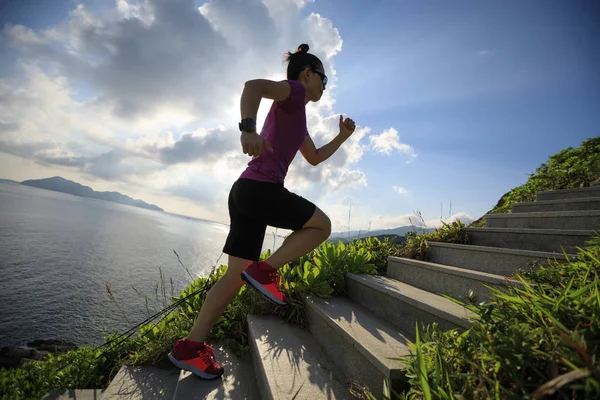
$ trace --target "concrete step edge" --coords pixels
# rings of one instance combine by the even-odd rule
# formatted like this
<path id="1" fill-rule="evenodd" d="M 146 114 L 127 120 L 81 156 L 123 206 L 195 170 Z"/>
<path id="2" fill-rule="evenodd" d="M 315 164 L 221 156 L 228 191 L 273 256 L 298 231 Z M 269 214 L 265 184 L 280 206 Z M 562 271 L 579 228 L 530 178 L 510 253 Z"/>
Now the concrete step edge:
<path id="1" fill-rule="evenodd" d="M 575 211 L 553 211 L 531 212 L 516 213 L 498 214 L 486 214 L 485 217 L 487 219 L 500 219 L 523 218 L 548 218 L 583 217 L 600 217 L 600 210 L 579 210 Z"/>
<path id="2" fill-rule="evenodd" d="M 267 373 L 262 365 L 255 369 L 255 374 L 261 395 L 265 395 L 262 389 L 267 390 L 268 386 L 268 378 Z M 247 329 L 248 336 L 248 340 L 250 349 L 250 353 L 253 358 L 260 353 L 259 349 L 256 343 L 256 340 L 252 331 L 250 323 L 251 321 L 251 313 L 246 316 L 248 324 L 248 331 Z M 267 399 L 274 400 L 270 393 L 267 395 Z"/>
<path id="3" fill-rule="evenodd" d="M 524 287 L 523 283 L 520 281 L 512 279 L 508 279 L 500 275 L 499 275 L 472 270 L 441 264 L 405 258 L 390 256 L 387 262 L 391 261 L 402 264 L 411 265 L 416 267 L 444 273 L 463 277 L 474 280 L 477 280 L 486 283 L 498 285 L 506 285 L 510 284 L 511 286 Z"/>
<path id="4" fill-rule="evenodd" d="M 323 308 L 321 302 L 325 300 L 315 296 L 308 295 L 304 297 L 307 305 L 323 318 L 336 332 L 354 348 L 370 361 L 383 375 L 388 375 L 393 379 L 400 379 L 400 369 L 393 370 L 383 362 L 387 355 L 378 354 L 378 351 L 368 347 L 362 342 L 354 336 L 352 332 L 343 327 L 328 313 Z M 351 302 L 353 312 L 361 315 L 356 318 L 364 322 L 366 318 L 373 321 L 377 324 L 379 332 L 384 332 L 391 336 L 399 334 L 403 337 L 406 343 L 412 343 L 407 337 L 394 326 L 369 311 L 362 306 L 348 299 L 339 297 L 328 299 L 340 302 Z M 400 347 L 405 347 L 406 354 L 410 354 L 410 347 L 398 341 Z M 404 364 L 399 361 L 394 361 L 401 368 Z M 352 325 L 357 323 L 355 321 L 349 324 Z"/>
<path id="5" fill-rule="evenodd" d="M 134 399 L 155 396 L 162 396 L 162 398 L 173 398 L 178 384 L 180 371 L 174 366 L 167 368 L 156 366 L 144 366 L 122 365 L 117 373 L 103 393 L 101 399 L 102 400 Z"/>
<path id="6" fill-rule="evenodd" d="M 527 250 L 494 247 L 452 243 L 438 242 L 428 242 L 429 246 L 433 246 L 457 249 L 490 253 L 494 253 L 515 255 L 535 257 L 546 259 L 551 259 L 558 258 L 564 260 L 566 256 L 562 253 L 556 253 Z M 568 254 L 569 259 L 576 258 L 576 255 Z"/>
<path id="7" fill-rule="evenodd" d="M 578 188 L 572 189 L 550 190 L 546 191 L 538 191 L 537 190 L 536 195 L 541 194 L 543 195 L 551 193 L 569 194 L 570 193 L 591 192 L 595 191 L 600 192 L 600 186 L 591 186 L 589 187 Z"/>
<path id="8" fill-rule="evenodd" d="M 590 197 L 586 198 L 579 198 L 567 199 L 545 200 L 529 202 L 520 202 L 512 204 L 529 206 L 530 205 L 550 205 L 566 203 L 577 203 L 592 202 L 596 202 L 600 201 L 600 197 Z"/>
<path id="9" fill-rule="evenodd" d="M 436 316 L 447 320 L 466 329 L 470 328 L 470 322 L 468 317 L 475 315 L 463 307 L 444 297 L 415 287 L 388 277 L 376 277 L 368 275 L 360 275 L 347 273 L 347 277 L 370 287 Z M 433 304 L 441 302 L 445 309 L 441 309 Z M 385 286 L 374 279 L 379 279 L 385 282 Z M 415 296 L 405 294 L 404 291 L 414 294 Z"/>
<path id="10" fill-rule="evenodd" d="M 71 400 L 69 399 L 78 400 L 96 400 L 101 399 L 104 392 L 104 390 L 98 388 L 96 389 L 61 389 L 53 390 L 49 392 L 45 395 L 39 400 Z"/>
<path id="11" fill-rule="evenodd" d="M 595 232 L 592 230 L 574 230 L 552 229 L 542 229 L 520 228 L 491 228 L 487 227 L 485 228 L 463 228 L 468 233 L 470 232 L 509 233 L 536 234 L 541 235 L 550 235 L 573 236 L 592 236 Z"/>

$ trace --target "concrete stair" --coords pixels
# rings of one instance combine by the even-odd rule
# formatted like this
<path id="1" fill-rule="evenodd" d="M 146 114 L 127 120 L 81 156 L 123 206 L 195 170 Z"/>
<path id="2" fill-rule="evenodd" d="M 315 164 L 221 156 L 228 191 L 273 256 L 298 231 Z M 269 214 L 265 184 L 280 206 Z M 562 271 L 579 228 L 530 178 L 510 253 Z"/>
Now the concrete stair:
<path id="1" fill-rule="evenodd" d="M 344 382 L 344 376 L 340 373 L 316 339 L 307 330 L 286 323 L 280 318 L 266 316 L 248 315 L 249 337 L 255 373 L 262 399 L 348 399 L 348 391 Z"/>
<path id="2" fill-rule="evenodd" d="M 453 302 L 439 295 L 427 291 L 390 277 L 390 265 L 393 261 L 388 260 L 388 270 L 387 277 L 351 274 L 347 275 L 348 296 L 356 302 L 360 304 L 376 315 L 386 319 L 398 329 L 406 333 L 407 338 L 414 339 L 415 322 L 426 324 L 437 322 L 444 329 L 465 329 L 469 327 L 468 318 L 472 316 L 467 310 Z"/>
<path id="3" fill-rule="evenodd" d="M 106 389 L 87 389 L 65 390 L 53 390 L 40 399 L 43 400 L 149 400 L 172 399 L 175 393 L 178 380 L 179 370 L 175 368 L 165 368 L 157 366 L 138 366 L 122 365 L 119 370 Z"/>
<path id="4" fill-rule="evenodd" d="M 490 214 L 486 216 L 486 227 L 493 228 L 516 228 L 539 229 L 585 230 L 598 230 L 600 222 L 600 211 L 596 210 L 587 210 L 583 211 L 563 211 L 541 212 L 528 212 L 508 214 Z"/>
<path id="5" fill-rule="evenodd" d="M 179 370 L 175 368 L 164 368 L 153 366 L 131 366 L 123 365 L 104 392 L 100 400 L 148 400 L 169 399 L 173 398 L 176 388 L 179 374 Z"/>
<path id="6" fill-rule="evenodd" d="M 536 263 L 555 261 L 563 262 L 575 257 L 576 247 L 584 245 L 600 222 L 600 187 L 537 193 L 537 202 L 513 204 L 513 214 L 487 215 L 485 228 L 467 228 L 468 245 L 429 242 L 431 262 L 389 257 L 386 276 L 347 274 L 347 296 L 326 299 L 305 295 L 308 330 L 285 323 L 282 319 L 268 316 L 248 315 L 248 333 L 251 349 L 251 360 L 239 360 L 222 349 L 216 350 L 218 359 L 227 367 L 224 377 L 215 381 L 205 381 L 187 373 L 177 371 L 174 379 L 149 371 L 160 383 L 151 388 L 142 382 L 153 380 L 128 378 L 133 372 L 123 368 L 100 400 L 118 399 L 119 393 L 147 391 L 144 399 L 156 397 L 158 388 L 162 391 L 161 398 L 188 399 L 336 399 L 350 399 L 349 379 L 368 386 L 376 398 L 382 398 L 387 386 L 398 392 L 407 388 L 402 363 L 398 358 L 410 354 L 410 345 L 414 340 L 415 326 L 437 322 L 442 329 L 468 329 L 474 315 L 465 308 L 443 296 L 464 299 L 471 289 L 479 301 L 490 299 L 490 287 L 503 289 L 510 285 L 520 287 L 522 282 L 511 279 L 517 269 L 530 269 Z M 126 384 L 112 384 L 124 380 Z"/>
<path id="7" fill-rule="evenodd" d="M 100 389 L 78 389 L 76 390 L 57 390 L 49 392 L 48 394 L 41 398 L 41 400 L 101 400 L 104 391 Z"/>
<path id="8" fill-rule="evenodd" d="M 587 198 L 596 198 L 600 197 L 600 186 L 593 186 L 585 188 L 571 189 L 549 191 L 542 191 L 536 193 L 536 201 L 559 200 L 565 200 Z"/>
<path id="9" fill-rule="evenodd" d="M 518 267 L 524 270 L 530 269 L 533 263 L 546 263 L 548 260 L 564 262 L 575 257 L 573 254 L 567 254 L 535 251 L 482 246 L 457 244 L 451 243 L 429 242 L 431 261 L 435 263 L 502 276 L 511 276 Z"/>
<path id="10" fill-rule="evenodd" d="M 543 229 L 507 228 L 489 228 L 466 228 L 465 231 L 467 235 L 469 243 L 474 245 L 538 251 L 551 252 L 563 252 L 563 249 L 568 252 L 575 252 L 577 246 L 584 246 L 585 243 L 594 232 L 590 230 L 577 230 Z"/>
<path id="11" fill-rule="evenodd" d="M 490 297 L 490 287 L 500 289 L 508 285 L 523 288 L 522 281 L 510 280 L 503 276 L 441 264 L 396 257 L 389 257 L 387 276 L 431 293 L 450 296 L 465 302 L 471 290 L 479 301 L 488 301 Z"/>
<path id="12" fill-rule="evenodd" d="M 224 375 L 220 378 L 213 380 L 205 380 L 200 378 L 185 370 L 180 370 L 176 388 L 173 396 L 173 400 L 199 400 L 206 399 L 210 400 L 225 399 L 239 400 L 246 399 L 258 400 L 264 398 L 260 396 L 255 371 L 250 357 L 242 358 L 237 357 L 227 349 L 220 345 L 212 344 L 218 362 L 224 367 L 225 371 Z"/>
<path id="13" fill-rule="evenodd" d="M 543 201 L 530 202 L 514 203 L 511 209 L 513 213 L 530 212 L 550 212 L 557 211 L 600 210 L 600 197 L 591 197 L 589 198 L 583 198 L 551 200 Z"/>
<path id="14" fill-rule="evenodd" d="M 388 382 L 392 389 L 399 390 L 404 386 L 403 362 L 393 359 L 407 355 L 410 351 L 409 347 L 410 340 L 395 326 L 349 299 L 342 297 L 323 299 L 307 295 L 306 300 L 310 331 L 325 351 L 335 363 L 337 368 L 350 378 L 369 387 L 377 398 L 381 397 L 384 390 L 384 385 Z"/>

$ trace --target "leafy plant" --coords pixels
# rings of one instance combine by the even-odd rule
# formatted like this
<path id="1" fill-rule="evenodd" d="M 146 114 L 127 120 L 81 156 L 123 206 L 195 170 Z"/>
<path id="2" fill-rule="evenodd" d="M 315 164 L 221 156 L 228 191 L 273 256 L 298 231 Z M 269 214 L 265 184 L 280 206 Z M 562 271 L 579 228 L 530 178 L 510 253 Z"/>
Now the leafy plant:
<path id="1" fill-rule="evenodd" d="M 428 241 L 437 242 L 456 243 L 463 244 L 467 243 L 467 238 L 464 229 L 465 226 L 462 221 L 456 220 L 450 224 L 442 221 L 442 227 L 437 229 L 433 232 L 428 232 L 424 230 L 420 233 L 416 231 L 406 233 L 406 242 L 404 246 L 400 247 L 397 252 L 397 256 L 428 261 L 430 260 Z"/>

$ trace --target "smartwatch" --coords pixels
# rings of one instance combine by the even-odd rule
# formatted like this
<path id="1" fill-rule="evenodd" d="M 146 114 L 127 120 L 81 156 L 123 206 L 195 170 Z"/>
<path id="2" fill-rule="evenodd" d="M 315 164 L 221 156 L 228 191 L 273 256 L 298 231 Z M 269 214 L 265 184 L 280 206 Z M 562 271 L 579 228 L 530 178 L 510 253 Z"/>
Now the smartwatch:
<path id="1" fill-rule="evenodd" d="M 256 123 L 254 119 L 252 118 L 243 118 L 239 124 L 239 127 L 240 131 L 255 132 L 256 130 Z"/>

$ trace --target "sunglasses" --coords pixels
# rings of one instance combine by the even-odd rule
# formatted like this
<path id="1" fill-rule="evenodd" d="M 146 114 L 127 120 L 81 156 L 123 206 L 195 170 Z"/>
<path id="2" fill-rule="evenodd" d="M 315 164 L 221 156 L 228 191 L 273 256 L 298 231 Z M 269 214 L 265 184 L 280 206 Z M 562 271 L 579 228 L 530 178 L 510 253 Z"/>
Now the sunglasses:
<path id="1" fill-rule="evenodd" d="M 326 87 L 328 80 L 327 76 L 324 74 L 318 71 L 313 70 L 311 69 L 312 72 L 318 74 L 321 78 L 323 85 L 324 89 Z"/>

